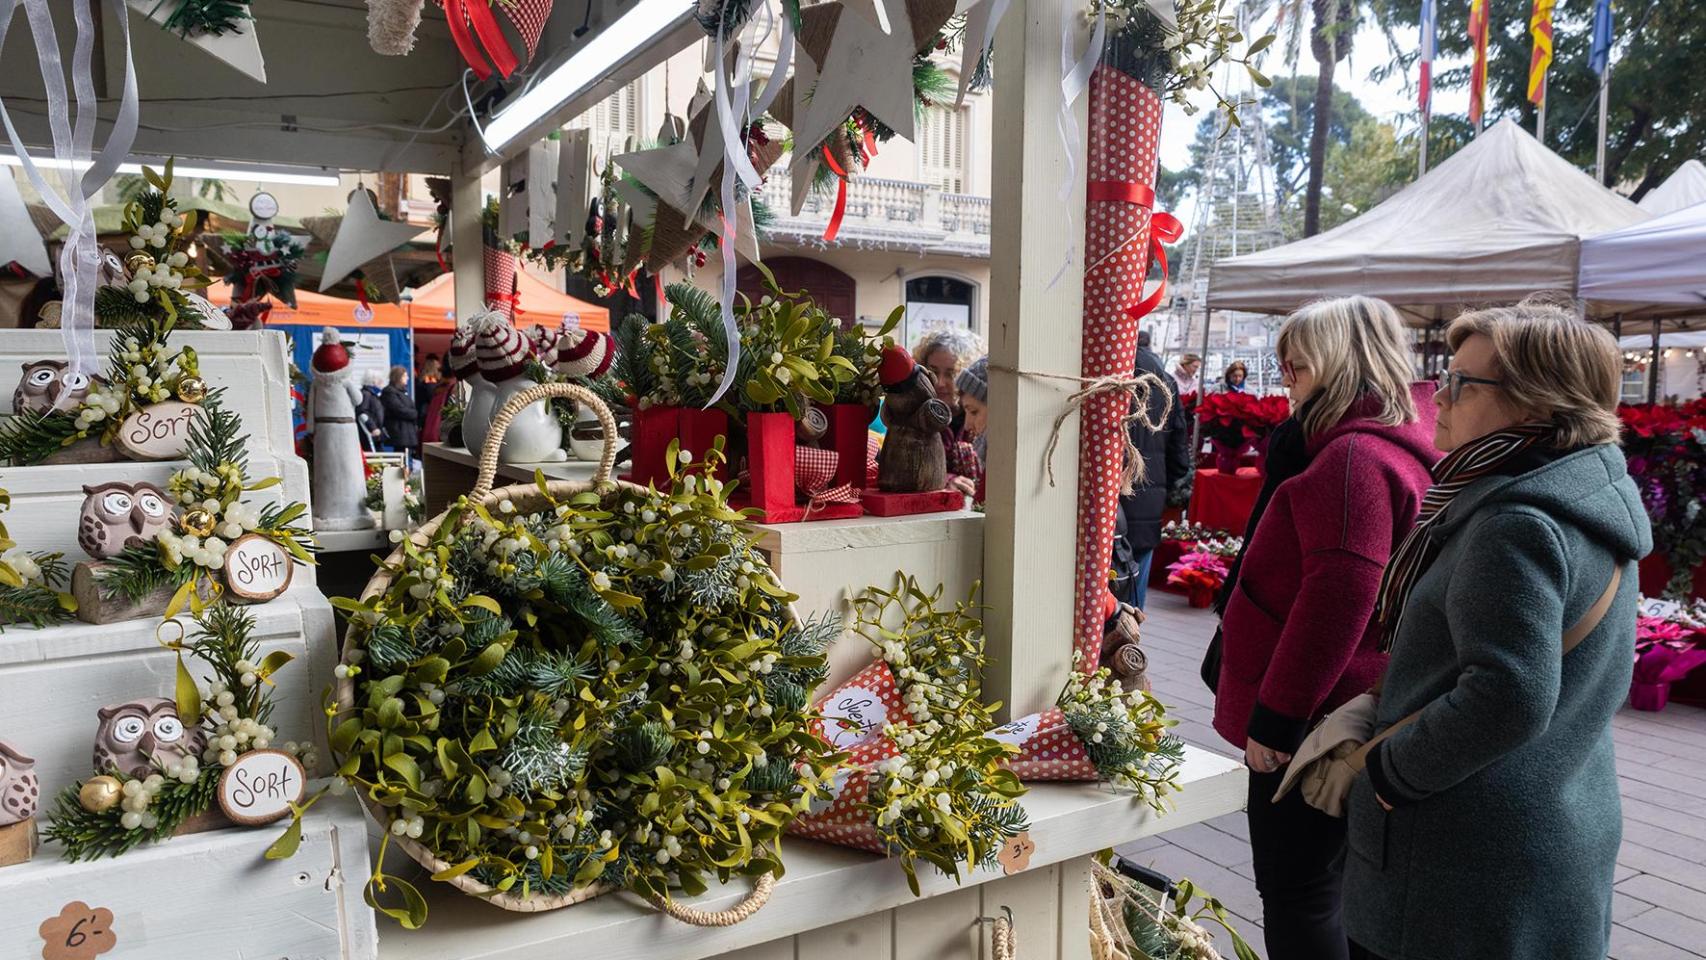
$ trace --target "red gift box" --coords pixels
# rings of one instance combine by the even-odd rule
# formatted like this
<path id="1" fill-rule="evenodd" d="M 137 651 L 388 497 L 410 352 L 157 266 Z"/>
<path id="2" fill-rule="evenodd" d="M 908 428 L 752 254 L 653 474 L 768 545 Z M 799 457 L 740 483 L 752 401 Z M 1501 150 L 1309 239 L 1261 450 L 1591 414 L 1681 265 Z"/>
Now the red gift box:
<path id="1" fill-rule="evenodd" d="M 654 406 L 635 410 L 630 443 L 631 471 L 628 479 L 642 486 L 650 484 L 663 488 L 670 484 L 667 460 L 669 446 L 680 434 L 682 408 L 667 406 Z"/>
<path id="2" fill-rule="evenodd" d="M 680 408 L 678 427 L 682 450 L 688 451 L 696 462 L 703 462 L 708 452 L 714 449 L 717 438 L 729 436 L 729 420 L 726 412 L 716 409 Z M 726 459 L 718 465 L 714 474 L 720 480 L 728 480 L 728 467 Z"/>
<path id="3" fill-rule="evenodd" d="M 862 489 L 866 486 L 869 427 L 874 418 L 874 409 L 859 403 L 838 403 L 827 407 L 829 428 L 826 440 L 830 449 L 834 449 L 839 459 L 834 481 L 835 485 L 846 484 Z"/>
<path id="4" fill-rule="evenodd" d="M 829 483 L 838 470 L 835 466 L 825 469 L 820 477 L 801 474 L 799 466 L 802 456 L 837 457 L 834 452 L 798 446 L 796 438 L 796 422 L 789 413 L 748 413 L 747 418 L 747 458 L 748 486 L 744 496 L 737 496 L 739 505 L 762 510 L 761 523 L 787 523 L 805 520 L 845 519 L 862 516 L 863 510 L 856 497 L 845 503 L 841 492 L 829 489 Z M 807 502 L 799 503 L 802 489 Z"/>

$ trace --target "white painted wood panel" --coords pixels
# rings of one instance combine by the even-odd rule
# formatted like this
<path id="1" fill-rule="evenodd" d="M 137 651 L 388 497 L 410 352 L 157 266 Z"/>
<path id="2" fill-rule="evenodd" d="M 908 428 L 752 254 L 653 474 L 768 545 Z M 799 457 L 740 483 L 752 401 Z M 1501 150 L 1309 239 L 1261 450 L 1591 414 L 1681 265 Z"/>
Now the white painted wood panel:
<path id="1" fill-rule="evenodd" d="M 362 902 L 362 888 L 369 874 L 363 821 L 351 798 L 321 800 L 305 817 L 302 844 L 294 857 L 281 861 L 265 861 L 263 852 L 282 830 L 279 825 L 255 829 L 233 828 L 175 838 L 110 859 L 74 864 L 61 861 L 56 847 L 45 848 L 30 862 L 0 869 L 0 960 L 41 960 L 44 943 L 38 927 L 74 900 L 110 910 L 116 944 L 101 960 L 260 957 L 299 960 L 366 960 L 377 955 L 374 915 Z"/>
<path id="2" fill-rule="evenodd" d="M 1060 865 L 1032 868 L 982 888 L 982 915 L 993 919 L 1011 912 L 1016 940 L 1016 956 L 1020 958 L 1056 958 L 1062 930 L 1072 928 L 1071 918 L 1062 917 L 1059 885 Z M 993 924 L 980 924 L 984 960 L 996 960 L 991 945 Z M 1077 925 L 1087 937 L 1087 915 L 1079 914 Z"/>
<path id="3" fill-rule="evenodd" d="M 898 960 L 894 947 L 894 910 L 828 925 L 796 938 L 796 955 L 802 960 Z"/>
<path id="4" fill-rule="evenodd" d="M 984 889 L 1002 885 L 1003 881 L 995 881 L 988 885 L 960 890 L 899 907 L 892 911 L 894 928 L 895 960 L 979 960 Z M 813 935 L 808 934 L 796 939 L 809 941 Z"/>
<path id="5" fill-rule="evenodd" d="M 99 708 L 138 697 L 173 696 L 176 658 L 156 641 L 157 619 L 141 619 L 103 626 L 75 623 L 38 630 L 13 627 L 0 636 L 0 736 L 36 759 L 45 805 L 65 786 L 92 775 L 92 751 Z M 278 674 L 272 723 L 279 734 L 278 742 L 309 740 L 324 744 L 324 718 L 319 694 L 330 681 L 337 657 L 331 607 L 310 583 L 301 583 L 274 601 L 248 608 L 257 618 L 256 634 L 264 651 L 284 650 L 296 658 Z M 212 674 L 206 665 L 192 659 L 188 666 L 199 681 Z M 321 766 L 329 760 L 322 746 Z"/>
<path id="6" fill-rule="evenodd" d="M 723 960 L 797 960 L 794 940 L 790 937 L 768 943 L 740 949 L 726 954 Z"/>

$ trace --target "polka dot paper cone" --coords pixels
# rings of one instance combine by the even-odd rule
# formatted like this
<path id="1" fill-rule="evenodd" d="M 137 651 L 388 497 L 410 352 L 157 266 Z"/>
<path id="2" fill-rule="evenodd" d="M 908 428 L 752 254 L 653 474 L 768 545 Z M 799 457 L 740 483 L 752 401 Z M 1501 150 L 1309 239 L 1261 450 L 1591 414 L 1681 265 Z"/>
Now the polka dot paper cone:
<path id="1" fill-rule="evenodd" d="M 1126 314 L 1126 308 L 1140 299 L 1149 263 L 1149 209 L 1132 202 L 1103 200 L 1087 203 L 1086 220 L 1082 377 L 1087 378 L 1133 375 L 1138 322 Z M 1122 419 L 1129 407 L 1126 395 L 1099 395 L 1083 406 L 1080 443 L 1074 637 L 1084 670 L 1093 670 L 1098 663 L 1102 636 L 1101 604 L 1108 587 L 1108 571 L 1123 461 Z M 1100 64 L 1092 75 L 1089 93 L 1087 176 L 1090 183 L 1154 185 L 1163 105 L 1153 91 L 1115 68 Z"/>
<path id="2" fill-rule="evenodd" d="M 880 854 L 887 852 L 868 811 L 860 808 L 868 796 L 877 764 L 900 753 L 892 741 L 880 736 L 854 748 L 848 761 L 836 775 L 832 785 L 832 799 L 818 801 L 807 814 L 794 820 L 789 826 L 789 832 L 797 835 Z"/>
<path id="3" fill-rule="evenodd" d="M 507 251 L 487 246 L 483 247 L 484 295 L 488 309 L 500 311 L 513 322 L 516 311 L 516 277 L 518 266 L 516 255 Z"/>
<path id="4" fill-rule="evenodd" d="M 1077 735 L 1071 730 L 1060 708 L 1052 708 L 1044 712 L 1027 716 L 991 731 L 990 738 L 1017 746 L 1021 752 L 1008 763 L 1010 770 L 1023 781 L 1092 781 L 1101 779 Z"/>
<path id="5" fill-rule="evenodd" d="M 904 724 L 908 722 L 898 687 L 887 663 L 880 660 L 872 663 L 820 701 L 816 709 L 823 717 L 811 721 L 811 731 L 839 750 L 850 749 L 880 737 L 886 723 Z"/>

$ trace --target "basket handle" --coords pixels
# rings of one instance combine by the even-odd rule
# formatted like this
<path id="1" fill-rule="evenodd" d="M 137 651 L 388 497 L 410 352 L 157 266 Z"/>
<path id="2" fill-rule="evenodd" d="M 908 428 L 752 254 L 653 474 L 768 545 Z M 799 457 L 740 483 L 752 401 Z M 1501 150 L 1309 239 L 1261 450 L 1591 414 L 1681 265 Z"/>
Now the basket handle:
<path id="1" fill-rule="evenodd" d="M 469 495 L 471 500 L 478 501 L 490 493 L 495 478 L 502 441 L 511 423 L 525 408 L 538 401 L 553 398 L 568 398 L 589 407 L 597 417 L 604 431 L 604 440 L 600 461 L 593 479 L 595 485 L 609 483 L 614 467 L 618 432 L 615 419 L 606 405 L 590 389 L 571 383 L 546 383 L 525 389 L 509 399 L 492 420 L 485 443 L 480 452 L 476 484 Z"/>
<path id="2" fill-rule="evenodd" d="M 711 912 L 685 906 L 664 897 L 655 897 L 650 901 L 668 916 L 685 923 L 705 927 L 729 927 L 749 918 L 768 902 L 776 882 L 774 874 L 766 873 L 758 879 L 752 892 L 736 906 L 728 910 Z"/>

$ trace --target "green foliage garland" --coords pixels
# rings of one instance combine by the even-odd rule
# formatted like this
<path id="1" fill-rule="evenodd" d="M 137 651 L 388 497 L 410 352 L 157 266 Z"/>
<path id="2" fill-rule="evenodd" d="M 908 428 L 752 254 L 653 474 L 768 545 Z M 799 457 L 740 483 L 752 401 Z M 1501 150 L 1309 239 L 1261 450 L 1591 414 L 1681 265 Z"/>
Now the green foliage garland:
<path id="1" fill-rule="evenodd" d="M 67 568 L 61 553 L 20 551 L 10 538 L 4 525 L 0 523 L 0 625 L 22 623 L 38 628 L 70 619 L 77 609 L 75 600 L 60 589 L 67 582 Z M 0 512 L 10 508 L 9 492 L 0 489 Z"/>
<path id="2" fill-rule="evenodd" d="M 329 707 L 340 773 L 367 798 L 392 836 L 414 839 L 452 866 L 434 877 L 443 881 L 466 873 L 493 889 L 527 897 L 605 883 L 652 896 L 703 891 L 709 879 L 781 872 L 776 850 L 783 828 L 819 795 L 835 755 L 808 728 L 807 694 L 824 676 L 823 645 L 835 630 L 792 621 L 787 595 L 755 550 L 707 464 L 683 467 L 672 449 L 673 487 L 663 492 L 613 488 L 556 499 L 540 481 L 545 507 L 524 510 L 508 499 L 489 507 L 459 500 L 432 533 L 404 541 L 386 590 L 363 601 L 335 600 L 351 619 L 340 677 L 353 678 L 354 708 Z M 368 896 L 396 887 L 405 905 L 379 908 L 411 927 L 425 921 L 425 901 L 405 882 L 376 870 Z"/>

